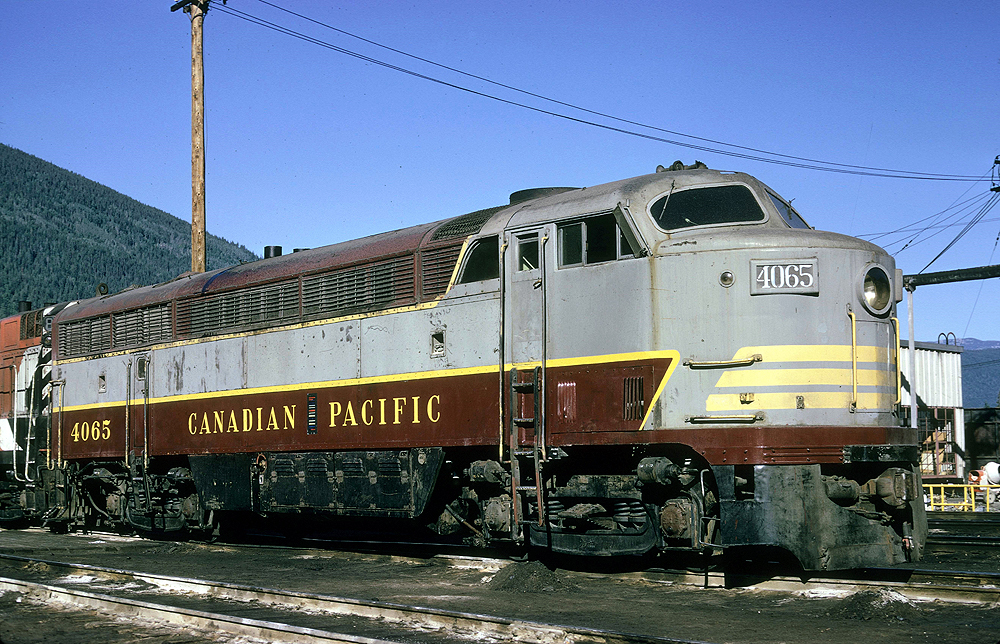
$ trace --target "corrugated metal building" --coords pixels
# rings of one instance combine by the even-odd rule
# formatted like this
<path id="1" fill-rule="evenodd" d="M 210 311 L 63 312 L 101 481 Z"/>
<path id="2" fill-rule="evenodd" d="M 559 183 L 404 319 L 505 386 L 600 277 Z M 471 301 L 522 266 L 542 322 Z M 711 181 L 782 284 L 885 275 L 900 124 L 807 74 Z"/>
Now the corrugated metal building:
<path id="1" fill-rule="evenodd" d="M 964 348 L 955 345 L 921 342 L 915 342 L 915 383 L 911 375 L 914 371 L 911 367 L 907 340 L 902 340 L 900 352 L 900 361 L 902 376 L 902 397 L 903 425 L 910 426 L 911 382 L 915 385 L 918 412 L 917 425 L 922 448 L 922 475 L 925 480 L 964 479 L 967 472 L 963 456 L 965 452 L 965 428 L 962 389 L 961 356 Z"/>

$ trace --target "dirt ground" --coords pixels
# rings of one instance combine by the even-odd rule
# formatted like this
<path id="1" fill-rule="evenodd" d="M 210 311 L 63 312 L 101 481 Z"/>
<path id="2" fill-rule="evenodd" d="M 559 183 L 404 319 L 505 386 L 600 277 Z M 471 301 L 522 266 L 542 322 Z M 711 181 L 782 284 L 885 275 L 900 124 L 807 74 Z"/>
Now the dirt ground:
<path id="1" fill-rule="evenodd" d="M 0 552 L 177 576 L 434 607 L 451 610 L 716 643 L 776 643 L 825 642 L 851 644 L 870 639 L 881 644 L 913 642 L 1000 644 L 1000 607 L 941 603 L 913 603 L 891 591 L 865 591 L 844 597 L 829 593 L 759 591 L 751 588 L 699 588 L 659 582 L 627 570 L 594 572 L 550 567 L 538 561 L 484 564 L 478 561 L 443 557 L 414 558 L 389 555 L 231 545 L 162 542 L 97 535 L 54 535 L 37 531 L 1 531 Z M 53 630 L 64 619 L 40 629 L 32 625 L 38 614 L 7 594 L 0 598 L 0 644 L 26 644 L 60 642 L 113 644 L 120 641 L 107 636 L 111 631 L 92 616 L 67 627 L 75 639 L 63 639 Z M 956 555 L 925 563 L 930 566 L 955 569 L 966 558 Z M 207 641 L 190 634 L 176 634 L 174 639 L 142 639 L 157 644 Z M 0 563 L 0 577 L 23 575 L 24 564 Z M 979 569 L 997 570 L 994 560 L 978 561 Z"/>
<path id="2" fill-rule="evenodd" d="M 167 626 L 148 623 L 137 623 L 86 610 L 62 610 L 34 602 L 16 593 L 9 592 L 0 594 L 0 644 L 132 644 L 138 642 L 145 644 L 209 644 L 223 642 L 230 644 L 257 644 L 250 640 L 225 637 Z"/>

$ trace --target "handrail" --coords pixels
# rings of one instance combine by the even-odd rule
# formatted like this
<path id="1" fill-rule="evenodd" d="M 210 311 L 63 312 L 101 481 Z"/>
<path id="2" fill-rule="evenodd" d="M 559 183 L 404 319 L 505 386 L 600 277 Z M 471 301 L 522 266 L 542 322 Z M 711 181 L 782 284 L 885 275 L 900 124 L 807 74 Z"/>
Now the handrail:
<path id="1" fill-rule="evenodd" d="M 146 361 L 145 376 L 142 387 L 143 401 L 143 475 L 146 479 L 146 472 L 149 466 L 149 381 L 150 375 L 149 360 L 149 356 L 143 356 Z"/>
<path id="2" fill-rule="evenodd" d="M 126 394 L 124 426 L 125 427 L 124 436 L 124 458 L 126 467 L 131 468 L 130 448 L 131 428 L 132 386 L 132 360 L 122 361 L 126 368 Z"/>
<path id="3" fill-rule="evenodd" d="M 547 287 L 548 275 L 546 261 L 546 246 L 549 239 L 548 231 L 544 228 L 539 249 L 540 255 L 540 272 L 542 280 L 542 352 L 540 397 L 541 401 L 540 408 L 539 438 L 536 442 L 536 448 L 540 448 L 542 462 L 547 460 L 547 450 L 546 446 L 547 440 L 547 398 L 546 394 L 547 386 L 546 371 L 548 351 L 547 297 Z M 540 477 L 535 481 L 539 488 L 538 496 L 540 523 L 544 514 L 542 499 L 540 475 L 540 467 L 536 456 L 536 474 Z"/>
<path id="4" fill-rule="evenodd" d="M 857 352 L 857 322 L 856 317 L 850 305 L 847 308 L 848 315 L 851 319 L 852 343 L 852 399 L 850 409 L 851 413 L 855 411 L 857 407 L 858 395 Z"/>
<path id="5" fill-rule="evenodd" d="M 48 434 L 48 445 L 46 461 L 46 466 L 49 471 L 55 470 L 53 456 L 55 449 L 55 435 L 57 434 L 56 423 L 52 422 L 53 417 L 61 419 L 61 396 L 63 381 L 59 380 L 53 380 L 50 382 L 51 390 L 51 397 L 50 424 Z M 60 396 L 59 410 L 56 412 L 56 389 L 58 388 Z M 61 420 L 60 421 L 58 431 L 61 431 Z"/>
<path id="6" fill-rule="evenodd" d="M 36 378 L 33 372 L 31 381 L 30 394 L 27 385 L 25 392 L 28 399 L 26 422 L 24 461 L 24 481 L 30 483 L 36 480 L 30 477 L 31 442 L 33 437 L 34 411 L 35 413 L 34 405 L 36 394 L 35 388 L 41 378 Z M 36 367 L 36 371 L 40 368 Z"/>
<path id="7" fill-rule="evenodd" d="M 748 424 L 764 420 L 764 415 L 759 412 L 755 414 L 737 415 L 710 415 L 686 416 L 684 420 L 689 423 L 695 424 L 708 423 L 746 423 Z"/>
<path id="8" fill-rule="evenodd" d="M 754 354 L 748 358 L 718 361 L 695 361 L 691 359 L 685 359 L 682 364 L 692 369 L 700 369 L 723 368 L 750 366 L 757 362 L 762 362 L 762 354 Z"/>
<path id="9" fill-rule="evenodd" d="M 540 258 L 540 273 L 542 281 L 542 361 L 540 371 L 534 376 L 541 379 L 540 386 L 536 385 L 536 391 L 540 398 L 539 404 L 535 407 L 540 411 L 535 421 L 536 431 L 534 442 L 534 456 L 536 495 L 536 499 L 538 506 L 538 524 L 540 528 L 546 524 L 546 507 L 542 474 L 542 464 L 548 460 L 546 447 L 547 439 L 547 398 L 546 394 L 547 386 L 546 370 L 548 351 L 547 298 L 547 290 L 548 274 L 546 260 L 546 246 L 549 239 L 547 228 L 543 228 L 541 241 L 539 249 Z"/>
<path id="10" fill-rule="evenodd" d="M 58 437 L 57 468 L 62 469 L 63 465 L 63 446 L 62 442 L 63 434 L 64 404 L 65 384 L 65 380 L 53 381 L 58 383 L 60 396 L 58 419 L 59 430 L 55 433 Z"/>
<path id="11" fill-rule="evenodd" d="M 895 352 L 896 382 L 896 398 L 893 404 L 898 406 L 901 402 L 901 393 L 902 389 L 901 380 L 900 351 L 900 343 L 899 320 L 895 317 L 890 318 L 894 325 L 895 329 L 895 340 L 894 344 Z"/>
<path id="12" fill-rule="evenodd" d="M 504 399 L 504 390 L 505 374 L 504 370 L 505 360 L 505 331 L 506 317 L 505 313 L 506 301 L 506 293 L 505 284 L 507 272 L 506 265 L 506 253 L 509 243 L 508 239 L 505 234 L 499 251 L 500 273 L 500 281 L 499 334 L 498 338 L 499 352 L 499 397 L 498 401 L 499 419 L 499 452 L 498 459 L 500 463 L 504 463 L 505 414 Z"/>
<path id="13" fill-rule="evenodd" d="M 923 487 L 928 497 L 927 507 L 931 510 L 951 510 L 976 512 L 980 506 L 988 512 L 1000 510 L 1000 485 L 978 484 L 948 484 L 924 483 Z M 949 497 L 945 496 L 945 490 L 962 490 L 962 500 L 958 502 L 957 496 Z M 984 501 L 977 507 L 976 493 L 983 491 Z M 996 490 L 997 500 L 992 499 Z"/>
<path id="14" fill-rule="evenodd" d="M 18 434 L 18 416 L 17 412 L 18 402 L 18 395 L 17 378 L 18 370 L 15 364 L 13 370 L 12 393 L 12 418 L 13 422 L 12 426 L 12 430 L 14 445 L 12 452 L 12 471 L 17 482 L 26 482 L 18 475 L 16 459 L 18 444 L 17 438 Z M 25 457 L 27 460 L 27 453 Z"/>

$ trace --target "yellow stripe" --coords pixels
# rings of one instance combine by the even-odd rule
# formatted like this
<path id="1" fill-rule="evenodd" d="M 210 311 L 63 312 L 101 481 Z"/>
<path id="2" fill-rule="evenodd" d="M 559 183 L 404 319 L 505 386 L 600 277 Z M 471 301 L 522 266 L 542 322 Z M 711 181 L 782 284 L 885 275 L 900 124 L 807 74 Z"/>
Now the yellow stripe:
<path id="1" fill-rule="evenodd" d="M 680 362 L 680 356 L 678 350 L 671 351 L 657 352 L 659 353 L 670 354 L 671 360 L 670 364 L 666 373 L 660 382 L 648 406 L 642 423 L 638 429 L 644 429 L 649 421 L 650 416 L 669 379 Z"/>
<path id="2" fill-rule="evenodd" d="M 678 350 L 659 350 L 661 351 L 636 352 L 598 356 L 558 359 L 548 360 L 546 364 L 547 368 L 572 366 L 604 364 L 614 362 L 630 362 L 654 359 L 671 359 L 668 368 L 658 385 L 651 400 L 647 406 L 647 410 L 639 429 L 645 428 L 649 418 L 668 381 L 680 362 L 680 355 Z M 515 366 L 518 370 L 527 370 L 541 365 L 541 361 L 505 364 L 506 371 Z"/>
<path id="3" fill-rule="evenodd" d="M 757 369 L 749 367 L 744 370 L 735 370 L 723 372 L 715 387 L 749 387 L 821 385 L 852 386 L 852 369 L 821 368 L 813 369 Z M 858 386 L 895 386 L 894 373 L 884 370 L 858 369 Z"/>
<path id="4" fill-rule="evenodd" d="M 467 251 L 469 244 L 469 239 L 468 236 L 463 243 L 447 287 L 444 294 L 435 299 L 440 300 L 456 283 L 460 267 Z"/>
<path id="5" fill-rule="evenodd" d="M 149 404 L 190 401 L 240 396 L 291 392 L 315 389 L 333 388 L 379 384 L 496 373 L 497 366 L 489 366 L 427 371 L 295 384 L 228 390 L 150 398 Z M 671 364 L 657 390 L 654 400 L 659 396 L 667 380 L 679 361 L 679 354 L 676 350 L 664 351 L 638 352 L 548 360 L 547 367 L 556 367 L 604 364 L 618 362 L 628 362 L 661 358 L 671 358 Z M 123 407 L 126 401 L 110 401 L 93 404 L 62 406 L 63 411 L 76 411 L 89 409 Z M 517 364 L 519 369 L 541 365 L 537 362 Z M 144 403 L 140 396 L 132 401 L 133 405 Z"/>
<path id="6" fill-rule="evenodd" d="M 134 347 L 124 350 L 115 351 L 75 358 L 54 361 L 53 366 L 65 365 L 100 358 L 104 358 L 192 345 L 229 339 L 247 337 L 277 332 L 295 330 L 336 323 L 377 317 L 405 312 L 426 310 L 436 308 L 446 293 L 438 296 L 435 300 L 414 305 L 400 307 L 378 311 L 292 324 L 288 325 L 248 331 L 243 331 L 220 335 L 214 335 L 201 338 L 175 341 L 148 346 Z"/>
<path id="7" fill-rule="evenodd" d="M 428 371 L 368 377 L 273 386 L 217 391 L 150 398 L 149 404 L 168 402 L 179 402 L 239 396 L 290 392 L 314 389 L 333 388 L 440 378 L 466 376 L 497 372 L 494 366 L 446 370 Z M 72 411 L 95 408 L 103 408 L 124 406 L 124 400 L 103 403 L 66 406 L 62 409 L 66 411 Z M 142 397 L 133 400 L 132 404 L 142 404 Z"/>
<path id="8" fill-rule="evenodd" d="M 755 354 L 761 354 L 763 363 L 776 362 L 852 362 L 851 345 L 774 345 L 768 346 L 744 347 L 738 350 L 732 360 L 745 360 L 750 358 Z M 889 355 L 887 348 L 872 346 L 858 346 L 858 362 L 866 362 L 887 363 Z"/>
<path id="9" fill-rule="evenodd" d="M 626 353 L 556 359 L 551 359 L 546 362 L 546 368 L 555 368 L 572 366 L 605 364 L 615 362 L 631 362 L 655 359 L 672 359 L 671 370 L 680 359 L 680 353 L 676 350 L 661 350 L 659 351 L 633 352 Z M 534 361 L 505 364 L 505 369 L 515 367 L 520 370 L 533 368 L 541 365 L 541 361 Z"/>
<path id="10" fill-rule="evenodd" d="M 707 398 L 706 412 L 739 411 L 745 413 L 764 410 L 793 410 L 797 408 L 797 396 L 803 396 L 805 410 L 814 409 L 846 409 L 851 405 L 852 391 L 846 392 L 816 392 L 796 393 L 792 392 L 772 393 L 755 393 L 753 402 L 746 404 L 741 403 L 739 394 L 712 394 Z M 858 393 L 858 409 L 890 409 L 894 398 L 894 393 Z"/>

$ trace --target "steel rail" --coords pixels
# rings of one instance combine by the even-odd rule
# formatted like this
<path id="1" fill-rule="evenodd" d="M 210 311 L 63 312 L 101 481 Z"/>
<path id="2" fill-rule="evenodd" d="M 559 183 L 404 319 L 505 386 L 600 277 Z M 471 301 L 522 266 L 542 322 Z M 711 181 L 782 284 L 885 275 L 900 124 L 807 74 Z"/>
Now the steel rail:
<path id="1" fill-rule="evenodd" d="M 193 628 L 205 631 L 223 631 L 231 634 L 259 638 L 272 642 L 295 644 L 329 644 L 333 643 L 356 644 L 394 644 L 390 641 L 342 634 L 260 620 L 232 616 L 165 605 L 102 594 L 0 577 L 0 590 L 18 592 L 46 603 L 59 603 L 127 617 L 153 620 L 175 626 Z"/>
<path id="2" fill-rule="evenodd" d="M 478 641 L 486 638 L 539 644 L 555 642 L 610 644 L 706 644 L 699 641 L 528 621 L 517 619 L 384 602 L 363 600 L 146 573 L 81 564 L 76 564 L 0 554 L 2 560 L 45 565 L 117 581 L 138 581 L 153 585 L 168 593 L 189 593 L 218 599 L 245 602 L 254 601 L 276 609 L 317 611 L 333 615 L 346 615 L 394 623 L 401 628 L 427 628 L 445 632 L 457 631 L 473 634 Z M 167 622 L 260 637 L 278 642 L 382 642 L 387 640 L 376 640 L 275 623 L 203 612 L 12 579 L 0 578 L 0 589 L 27 592 L 48 601 L 58 601 L 132 615 L 152 615 Z M 271 633 L 258 629 L 273 629 Z"/>
<path id="3" fill-rule="evenodd" d="M 649 570 L 637 574 L 643 579 L 650 582 L 696 585 L 706 588 L 728 588 L 737 587 L 784 592 L 838 591 L 845 595 L 855 592 L 876 588 L 890 589 L 914 601 L 936 601 L 960 603 L 994 604 L 1000 601 L 1000 573 L 919 569 L 869 568 L 866 574 L 804 578 L 796 576 L 772 576 L 762 580 L 760 574 L 729 574 L 714 571 L 704 572 Z"/>

